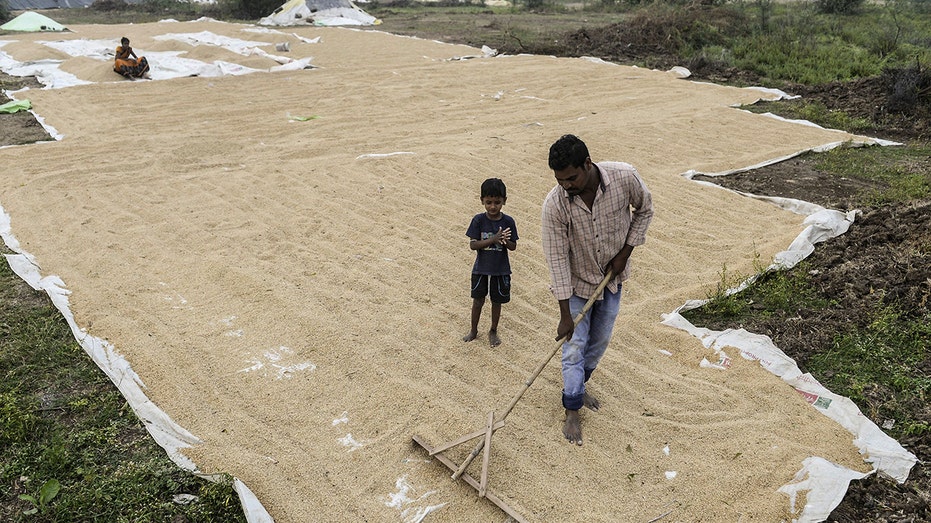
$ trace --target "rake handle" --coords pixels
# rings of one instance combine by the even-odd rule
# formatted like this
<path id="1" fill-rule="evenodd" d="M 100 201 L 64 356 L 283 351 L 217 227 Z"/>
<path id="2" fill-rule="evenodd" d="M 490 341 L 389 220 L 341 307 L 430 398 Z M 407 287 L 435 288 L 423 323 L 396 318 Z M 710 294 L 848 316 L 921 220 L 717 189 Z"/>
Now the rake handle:
<path id="1" fill-rule="evenodd" d="M 502 422 L 508 416 L 522 396 L 529 388 L 555 354 L 566 340 L 566 334 L 558 339 L 555 345 L 545 359 L 541 360 L 537 367 L 531 375 L 524 383 L 522 388 L 512 399 L 501 416 L 496 422 Z M 614 275 L 614 271 L 609 269 L 604 278 L 580 311 L 576 316 L 573 321 L 575 327 L 590 309 L 601 294 Z M 476 445 L 470 454 L 451 477 L 454 479 L 459 479 L 466 469 L 482 450 L 485 444 L 485 440 L 483 437 Z"/>

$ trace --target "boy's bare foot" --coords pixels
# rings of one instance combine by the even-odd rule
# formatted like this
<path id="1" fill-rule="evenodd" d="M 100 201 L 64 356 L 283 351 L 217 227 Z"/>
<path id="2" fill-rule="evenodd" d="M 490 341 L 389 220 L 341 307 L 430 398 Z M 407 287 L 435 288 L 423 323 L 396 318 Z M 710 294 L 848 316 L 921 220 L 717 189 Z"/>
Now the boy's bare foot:
<path id="1" fill-rule="evenodd" d="M 582 444 L 582 437 L 579 411 L 566 409 L 566 417 L 563 429 L 563 434 L 569 442 L 581 446 Z"/>
<path id="2" fill-rule="evenodd" d="M 489 341 L 491 348 L 496 347 L 500 345 L 501 341 L 497 334 L 495 330 L 490 330 L 488 334 Z"/>
<path id="3" fill-rule="evenodd" d="M 598 411 L 600 407 L 600 402 L 595 397 L 587 393 L 583 393 L 583 405 L 593 411 Z"/>
<path id="4" fill-rule="evenodd" d="M 477 332 L 474 330 L 472 330 L 463 337 L 462 340 L 464 342 L 469 342 L 477 338 Z"/>

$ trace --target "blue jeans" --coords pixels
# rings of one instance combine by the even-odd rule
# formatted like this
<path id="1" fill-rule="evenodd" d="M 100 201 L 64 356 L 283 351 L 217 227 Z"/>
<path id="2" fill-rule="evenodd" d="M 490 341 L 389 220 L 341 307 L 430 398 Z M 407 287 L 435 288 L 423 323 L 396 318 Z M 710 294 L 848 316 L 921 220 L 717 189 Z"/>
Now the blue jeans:
<path id="1" fill-rule="evenodd" d="M 612 293 L 605 288 L 603 299 L 595 302 L 575 328 L 572 338 L 563 344 L 561 365 L 564 387 L 562 395 L 563 406 L 570 410 L 579 410 L 583 405 L 583 397 L 585 393 L 585 385 L 604 354 L 611 338 L 615 321 L 619 310 L 622 289 L 619 285 L 617 293 Z M 570 299 L 569 305 L 573 318 L 581 311 L 588 299 L 573 295 Z"/>

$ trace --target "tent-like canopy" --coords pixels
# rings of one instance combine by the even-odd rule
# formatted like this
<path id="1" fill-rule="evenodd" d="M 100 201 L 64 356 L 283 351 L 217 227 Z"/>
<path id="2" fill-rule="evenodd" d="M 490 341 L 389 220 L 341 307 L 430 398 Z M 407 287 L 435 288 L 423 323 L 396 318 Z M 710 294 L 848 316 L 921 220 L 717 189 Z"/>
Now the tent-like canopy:
<path id="1" fill-rule="evenodd" d="M 0 29 L 12 31 L 32 32 L 47 31 L 64 31 L 67 29 L 57 22 L 43 15 L 29 11 L 28 10 L 0 27 Z"/>
<path id="2" fill-rule="evenodd" d="M 378 25 L 380 21 L 362 10 L 350 0 L 289 0 L 268 16 L 263 18 L 259 21 L 259 25 L 276 26 L 312 25 L 323 26 L 362 25 Z"/>

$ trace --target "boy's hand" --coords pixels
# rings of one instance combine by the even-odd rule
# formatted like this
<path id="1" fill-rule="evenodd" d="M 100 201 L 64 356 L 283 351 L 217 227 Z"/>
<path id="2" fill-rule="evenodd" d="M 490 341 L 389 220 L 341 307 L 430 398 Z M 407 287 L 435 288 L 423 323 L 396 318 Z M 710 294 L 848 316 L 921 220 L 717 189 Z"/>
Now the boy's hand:
<path id="1" fill-rule="evenodd" d="M 498 243 L 505 244 L 510 240 L 511 230 L 509 227 L 504 229 L 499 228 L 497 235 L 498 239 Z"/>

